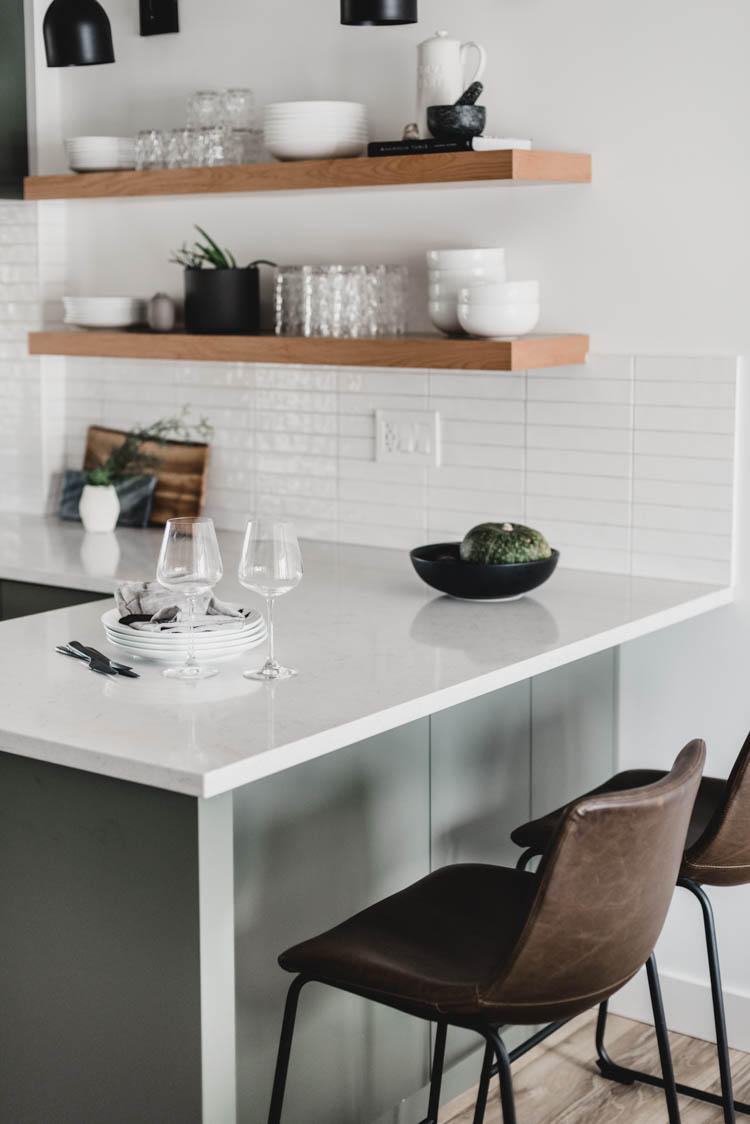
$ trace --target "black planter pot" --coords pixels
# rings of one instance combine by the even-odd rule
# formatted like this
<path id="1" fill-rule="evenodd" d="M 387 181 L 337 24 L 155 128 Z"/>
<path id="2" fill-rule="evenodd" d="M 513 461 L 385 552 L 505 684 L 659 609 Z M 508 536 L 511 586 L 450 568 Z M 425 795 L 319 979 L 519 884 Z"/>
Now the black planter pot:
<path id="1" fill-rule="evenodd" d="M 259 268 L 253 267 L 232 269 L 188 269 L 184 270 L 185 288 L 185 328 L 188 333 L 213 335 L 234 334 L 258 334 L 260 321 Z"/>

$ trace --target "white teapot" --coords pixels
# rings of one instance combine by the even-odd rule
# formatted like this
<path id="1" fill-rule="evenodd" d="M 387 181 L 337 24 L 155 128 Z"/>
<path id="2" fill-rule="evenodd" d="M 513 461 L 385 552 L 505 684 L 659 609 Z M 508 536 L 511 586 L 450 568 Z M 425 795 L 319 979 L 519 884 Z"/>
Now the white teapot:
<path id="1" fill-rule="evenodd" d="M 458 40 L 450 37 L 446 31 L 438 31 L 435 36 L 424 41 L 418 45 L 417 118 L 422 138 L 430 136 L 427 124 L 427 108 L 434 105 L 449 105 L 455 103 L 470 84 L 480 79 L 486 69 L 487 57 L 485 48 L 474 42 L 462 43 Z M 465 75 L 466 59 L 471 50 L 476 51 L 478 57 L 476 70 L 470 77 Z"/>

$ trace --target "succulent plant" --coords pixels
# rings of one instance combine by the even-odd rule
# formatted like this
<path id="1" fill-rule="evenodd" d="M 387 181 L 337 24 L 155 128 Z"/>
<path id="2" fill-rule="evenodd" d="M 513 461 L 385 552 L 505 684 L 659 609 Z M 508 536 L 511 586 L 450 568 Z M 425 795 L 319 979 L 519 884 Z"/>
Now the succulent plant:
<path id="1" fill-rule="evenodd" d="M 196 241 L 191 248 L 184 244 L 182 248 L 171 255 L 170 262 L 181 266 L 186 269 L 202 269 L 206 266 L 218 269 L 239 269 L 235 257 L 231 251 L 227 249 L 222 250 L 203 228 L 196 224 L 195 228 L 205 241 L 201 243 Z M 275 267 L 276 263 L 263 259 L 258 259 L 249 264 L 246 268 L 253 268 L 262 263 Z"/>

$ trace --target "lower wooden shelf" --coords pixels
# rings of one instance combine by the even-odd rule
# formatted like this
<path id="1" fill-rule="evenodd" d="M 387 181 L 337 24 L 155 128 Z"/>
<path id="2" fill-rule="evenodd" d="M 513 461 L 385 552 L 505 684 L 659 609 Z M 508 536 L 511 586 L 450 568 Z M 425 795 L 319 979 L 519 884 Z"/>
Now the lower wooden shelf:
<path id="1" fill-rule="evenodd" d="M 587 335 L 532 335 L 510 340 L 431 336 L 409 336 L 394 338 L 344 339 L 292 337 L 269 335 L 247 336 L 206 336 L 176 333 L 161 334 L 144 331 L 58 330 L 30 333 L 29 353 L 33 355 L 255 363 L 467 370 L 511 371 L 584 363 L 590 342 Z"/>

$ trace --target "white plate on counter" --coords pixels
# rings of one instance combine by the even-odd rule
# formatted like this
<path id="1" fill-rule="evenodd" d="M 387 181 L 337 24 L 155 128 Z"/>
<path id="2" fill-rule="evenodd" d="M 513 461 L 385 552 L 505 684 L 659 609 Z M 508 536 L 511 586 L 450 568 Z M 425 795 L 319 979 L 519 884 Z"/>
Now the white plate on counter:
<path id="1" fill-rule="evenodd" d="M 187 656 L 187 635 L 183 633 L 154 633 L 135 630 L 119 623 L 119 610 L 111 609 L 104 613 L 101 618 L 108 641 L 132 655 L 161 662 L 179 662 Z M 232 656 L 263 643 L 267 636 L 265 619 L 254 609 L 243 628 L 238 630 L 209 632 L 203 631 L 195 632 L 195 652 L 205 657 L 219 658 Z"/>

